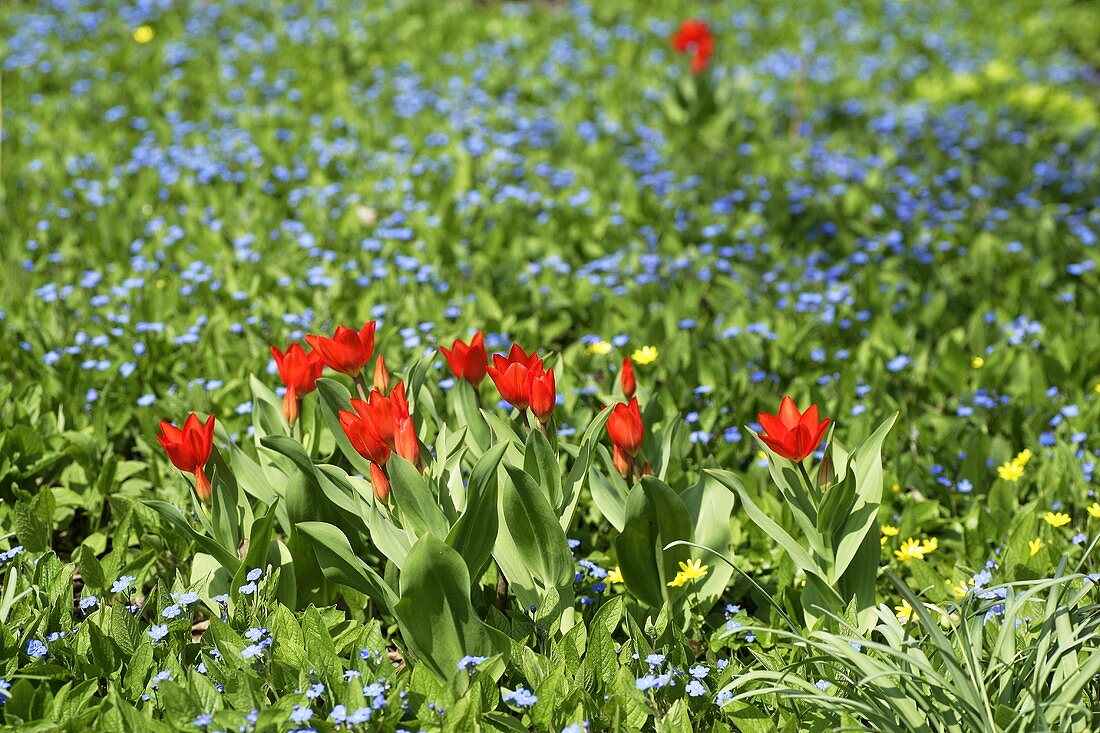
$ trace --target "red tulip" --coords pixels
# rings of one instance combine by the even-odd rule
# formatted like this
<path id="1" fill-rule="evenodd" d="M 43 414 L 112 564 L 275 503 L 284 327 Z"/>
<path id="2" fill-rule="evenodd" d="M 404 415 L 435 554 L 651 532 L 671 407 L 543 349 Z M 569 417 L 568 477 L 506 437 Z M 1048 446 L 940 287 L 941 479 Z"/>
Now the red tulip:
<path id="1" fill-rule="evenodd" d="M 160 426 L 161 432 L 156 436 L 174 466 L 183 472 L 194 474 L 196 481 L 196 493 L 201 501 L 210 501 L 212 488 L 204 469 L 212 450 L 215 415 L 210 415 L 205 424 L 201 423 L 196 414 L 191 412 L 181 429 L 166 421 L 161 421 Z"/>
<path id="2" fill-rule="evenodd" d="M 484 334 L 479 330 L 470 340 L 469 345 L 458 340 L 454 340 L 451 351 L 441 346 L 440 350 L 443 354 L 456 378 L 464 379 L 476 387 L 482 381 L 486 374 L 488 357 L 484 344 Z"/>
<path id="3" fill-rule="evenodd" d="M 713 52 L 714 44 L 714 38 L 705 22 L 689 19 L 683 21 L 679 30 L 672 38 L 672 44 L 679 53 L 690 53 L 692 56 L 690 64 L 690 68 L 693 74 L 699 74 L 706 67 Z"/>
<path id="4" fill-rule="evenodd" d="M 537 370 L 531 370 L 530 387 L 530 408 L 540 422 L 545 425 L 549 420 L 556 402 L 556 383 L 553 369 L 542 371 L 541 366 Z"/>
<path id="5" fill-rule="evenodd" d="M 388 397 L 377 390 L 372 390 L 367 401 L 353 398 L 351 402 L 354 411 L 341 410 L 339 417 L 341 425 L 353 446 L 360 454 L 379 466 L 384 466 L 393 451 L 414 463 L 419 459 L 419 444 L 416 439 L 415 427 L 411 418 L 403 382 L 399 382 Z"/>
<path id="6" fill-rule="evenodd" d="M 307 335 L 306 340 L 321 357 L 325 366 L 356 379 L 369 361 L 373 353 L 376 324 L 373 320 L 365 324 L 359 331 L 340 325 L 332 338 L 315 335 Z"/>
<path id="7" fill-rule="evenodd" d="M 619 403 L 612 409 L 607 422 L 607 430 L 614 446 L 632 459 L 636 455 L 642 444 L 644 435 L 644 428 L 636 396 L 627 403 Z"/>
<path id="8" fill-rule="evenodd" d="M 379 434 L 378 429 L 374 421 L 364 416 L 364 413 L 369 413 L 368 403 L 357 399 L 351 399 L 354 412 L 344 410 L 339 413 L 340 424 L 353 447 L 361 455 L 377 465 L 384 465 L 389 458 L 391 451 L 389 445 L 383 436 Z"/>
<path id="9" fill-rule="evenodd" d="M 628 357 L 624 358 L 622 368 L 620 374 L 620 382 L 623 394 L 628 401 L 634 396 L 636 389 L 636 381 L 631 359 Z"/>
<path id="10" fill-rule="evenodd" d="M 497 387 L 503 399 L 521 411 L 525 410 L 531 403 L 531 383 L 535 372 L 542 372 L 542 361 L 534 351 L 529 355 L 517 345 L 513 344 L 507 358 L 499 354 L 493 354 L 493 365 L 487 367 L 487 373 Z"/>
<path id="11" fill-rule="evenodd" d="M 297 419 L 299 412 L 299 399 L 316 389 L 316 382 L 323 372 L 324 364 L 319 354 L 315 351 L 307 353 L 299 344 L 292 344 L 284 354 L 275 346 L 270 347 L 280 375 L 286 387 L 283 402 L 283 413 L 289 424 Z"/>
<path id="12" fill-rule="evenodd" d="M 829 417 L 818 422 L 818 408 L 813 403 L 804 413 L 800 413 L 791 397 L 785 396 L 781 403 L 778 416 L 762 413 L 758 415 L 758 421 L 765 431 L 758 436 L 762 441 L 777 454 L 792 461 L 800 462 L 813 452 L 821 442 L 830 422 Z"/>

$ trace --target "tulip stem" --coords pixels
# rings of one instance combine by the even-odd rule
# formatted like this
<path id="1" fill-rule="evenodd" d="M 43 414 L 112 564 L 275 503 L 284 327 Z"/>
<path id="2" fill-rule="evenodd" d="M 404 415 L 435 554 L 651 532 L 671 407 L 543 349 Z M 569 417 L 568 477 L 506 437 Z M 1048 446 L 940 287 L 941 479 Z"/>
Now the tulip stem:
<path id="1" fill-rule="evenodd" d="M 356 375 L 353 379 L 354 382 L 361 400 L 366 401 L 368 398 L 360 373 L 360 375 Z"/>
<path id="2" fill-rule="evenodd" d="M 803 461 L 798 461 L 798 468 L 805 482 L 810 495 L 815 497 L 815 499 L 819 496 L 816 485 L 811 479 Z"/>

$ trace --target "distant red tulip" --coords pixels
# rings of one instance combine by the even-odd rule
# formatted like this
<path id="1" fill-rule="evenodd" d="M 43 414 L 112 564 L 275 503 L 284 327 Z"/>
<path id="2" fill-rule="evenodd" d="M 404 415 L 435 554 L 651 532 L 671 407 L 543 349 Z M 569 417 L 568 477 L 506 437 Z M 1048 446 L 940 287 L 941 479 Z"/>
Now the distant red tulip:
<path id="1" fill-rule="evenodd" d="M 620 373 L 620 382 L 623 394 L 628 401 L 634 396 L 636 389 L 636 381 L 631 359 L 628 357 L 624 358 L 622 367 Z"/>
<path id="2" fill-rule="evenodd" d="M 383 355 L 379 355 L 376 361 L 373 378 L 373 383 L 374 389 L 385 393 L 389 391 L 390 387 L 390 376 L 385 364 Z"/>
<path id="3" fill-rule="evenodd" d="M 507 357 L 499 354 L 493 354 L 493 365 L 487 367 L 487 373 L 497 387 L 503 399 L 521 411 L 525 410 L 531 403 L 531 382 L 535 373 L 542 371 L 542 361 L 534 351 L 529 355 L 517 345 L 513 344 Z"/>
<path id="4" fill-rule="evenodd" d="M 790 460 L 798 462 L 803 460 L 815 450 L 821 442 L 830 423 L 829 417 L 818 422 L 818 407 L 813 403 L 804 413 L 800 413 L 791 397 L 785 396 L 781 402 L 778 416 L 762 413 L 758 415 L 758 421 L 765 431 L 758 436 L 762 441 L 777 454 Z"/>
<path id="5" fill-rule="evenodd" d="M 540 423 L 547 424 L 556 404 L 556 383 L 553 369 L 543 371 L 540 365 L 540 369 L 532 370 L 530 384 L 530 408 Z"/>
<path id="6" fill-rule="evenodd" d="M 484 343 L 483 333 L 479 330 L 470 340 L 469 344 L 455 339 L 451 349 L 439 347 L 456 378 L 464 379 L 476 387 L 483 380 L 486 374 L 488 358 Z"/>
<path id="7" fill-rule="evenodd" d="M 191 412 L 181 429 L 166 421 L 161 421 L 160 426 L 161 432 L 156 436 L 174 466 L 183 472 L 194 474 L 196 482 L 196 493 L 201 501 L 210 501 L 212 488 L 205 472 L 205 466 L 212 451 L 215 416 L 210 414 L 205 424 L 201 423 L 196 414 Z"/>
<path id="8" fill-rule="evenodd" d="M 636 455 L 642 444 L 644 436 L 644 428 L 636 396 L 627 403 L 619 403 L 612 409 L 607 422 L 607 430 L 614 446 L 632 459 Z"/>
<path id="9" fill-rule="evenodd" d="M 714 48 L 714 38 L 705 22 L 689 19 L 683 21 L 679 30 L 672 38 L 672 44 L 677 51 L 682 54 L 687 53 L 691 54 L 690 68 L 693 74 L 700 74 L 708 63 Z"/>
<path id="10" fill-rule="evenodd" d="M 299 409 L 299 400 L 305 395 L 315 390 L 317 380 L 323 372 L 324 364 L 319 354 L 315 351 L 307 353 L 299 344 L 292 344 L 284 353 L 274 346 L 270 347 L 280 375 L 286 387 L 283 402 L 283 413 L 288 422 L 293 424 L 298 417 Z"/>
<path id="11" fill-rule="evenodd" d="M 351 403 L 354 411 L 343 410 L 339 414 L 340 424 L 356 451 L 379 466 L 384 466 L 393 451 L 414 463 L 419 459 L 419 444 L 416 440 L 415 428 L 411 418 L 403 382 L 398 382 L 388 397 L 377 390 L 372 390 L 367 401 L 352 398 Z"/>
<path id="12" fill-rule="evenodd" d="M 307 335 L 306 340 L 321 357 L 327 367 L 354 378 L 358 377 L 373 355 L 376 323 L 370 320 L 359 331 L 340 325 L 332 338 L 315 335 Z"/>

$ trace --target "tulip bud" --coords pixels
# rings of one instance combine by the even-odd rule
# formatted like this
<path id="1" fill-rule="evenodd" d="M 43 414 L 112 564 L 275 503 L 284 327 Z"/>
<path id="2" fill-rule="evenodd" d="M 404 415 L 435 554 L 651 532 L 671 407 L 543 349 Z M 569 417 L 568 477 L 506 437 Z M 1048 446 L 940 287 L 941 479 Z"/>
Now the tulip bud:
<path id="1" fill-rule="evenodd" d="M 285 391 L 282 404 L 284 417 L 289 425 L 293 425 L 299 416 L 299 402 L 296 390 L 292 387 L 288 387 Z"/>
<path id="2" fill-rule="evenodd" d="M 390 376 L 385 364 L 383 355 L 380 354 L 376 361 L 373 378 L 373 387 L 384 394 L 388 393 L 390 386 Z"/>
<path id="3" fill-rule="evenodd" d="M 212 494 L 212 486 L 203 468 L 199 468 L 195 473 L 196 483 L 196 493 L 201 502 L 207 503 L 211 500 Z"/>
<path id="4" fill-rule="evenodd" d="M 627 478 L 632 470 L 633 462 L 633 458 L 616 443 L 613 447 L 613 464 L 623 478 Z"/>
<path id="5" fill-rule="evenodd" d="M 819 489 L 823 491 L 827 489 L 836 482 L 836 477 L 830 456 L 826 455 L 819 465 L 817 475 L 817 482 Z"/>
<path id="6" fill-rule="evenodd" d="M 374 495 L 380 501 L 384 503 L 388 501 L 390 490 L 390 482 L 383 468 L 372 462 L 370 466 L 371 482 Z"/>
<path id="7" fill-rule="evenodd" d="M 622 368 L 620 374 L 620 382 L 623 394 L 628 401 L 634 396 L 636 388 L 636 382 L 632 363 L 629 357 L 624 358 Z"/>

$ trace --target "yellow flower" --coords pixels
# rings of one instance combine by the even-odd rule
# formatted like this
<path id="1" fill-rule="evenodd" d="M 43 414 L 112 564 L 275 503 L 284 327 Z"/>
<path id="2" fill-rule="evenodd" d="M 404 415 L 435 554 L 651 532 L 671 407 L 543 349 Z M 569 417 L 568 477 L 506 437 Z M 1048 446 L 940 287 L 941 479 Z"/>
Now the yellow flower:
<path id="1" fill-rule="evenodd" d="M 621 571 L 620 567 L 616 566 L 614 569 L 608 572 L 607 577 L 608 582 L 614 584 L 620 584 L 624 582 Z"/>
<path id="2" fill-rule="evenodd" d="M 767 461 L 768 457 L 765 451 L 761 450 L 760 449 L 757 453 L 758 460 Z"/>
<path id="3" fill-rule="evenodd" d="M 973 369 L 980 369 L 984 366 L 985 362 L 984 358 L 980 356 L 973 356 L 970 363 Z"/>
<path id="4" fill-rule="evenodd" d="M 1067 514 L 1061 512 L 1057 513 L 1048 511 L 1043 516 L 1044 521 L 1053 527 L 1061 527 L 1071 522 L 1071 517 Z"/>
<path id="5" fill-rule="evenodd" d="M 903 600 L 901 604 L 894 607 L 897 620 L 903 624 L 907 624 L 912 617 L 913 613 L 913 608 L 907 600 Z"/>
<path id="6" fill-rule="evenodd" d="M 1022 476 L 1024 472 L 1024 466 L 1017 464 L 1014 460 L 1006 462 L 997 468 L 998 475 L 1001 479 L 1012 482 L 1017 482 Z"/>
<path id="7" fill-rule="evenodd" d="M 921 545 L 922 550 L 925 555 L 932 553 L 938 548 L 938 539 L 936 538 L 922 540 Z"/>
<path id="8" fill-rule="evenodd" d="M 154 37 L 155 33 L 152 27 L 148 25 L 142 25 L 134 29 L 132 36 L 134 41 L 140 44 L 145 44 L 150 42 Z"/>
<path id="9" fill-rule="evenodd" d="M 899 550 L 895 550 L 894 554 L 898 560 L 908 563 L 914 559 L 922 559 L 927 551 L 922 543 L 910 537 L 902 543 Z"/>
<path id="10" fill-rule="evenodd" d="M 1040 538 L 1036 538 L 1029 542 L 1030 557 L 1037 554 L 1043 546 L 1043 542 Z"/>
<path id="11" fill-rule="evenodd" d="M 966 596 L 969 591 L 970 586 L 967 581 L 961 581 L 952 587 L 956 595 L 961 598 Z"/>
<path id="12" fill-rule="evenodd" d="M 1094 518 L 1100 518 L 1100 503 L 1094 503 L 1087 508 L 1088 513 Z"/>
<path id="13" fill-rule="evenodd" d="M 680 562 L 679 565 L 682 573 L 686 575 L 688 580 L 693 580 L 703 578 L 708 574 L 709 566 L 702 564 L 701 560 L 693 559 L 686 562 Z"/>
<path id="14" fill-rule="evenodd" d="M 897 535 L 899 531 L 897 527 L 890 525 L 882 525 L 880 528 L 882 536 L 880 539 L 880 543 L 884 546 L 889 538 Z"/>
<path id="15" fill-rule="evenodd" d="M 630 358 L 639 365 L 646 365 L 655 361 L 658 356 L 658 349 L 654 346 L 647 345 L 639 349 L 634 351 Z"/>
<path id="16" fill-rule="evenodd" d="M 596 355 L 606 355 L 612 350 L 612 346 L 608 341 L 600 340 L 589 345 L 587 349 L 588 353 Z"/>
<path id="17" fill-rule="evenodd" d="M 672 581 L 666 583 L 670 587 L 683 587 L 687 582 L 705 577 L 707 575 L 709 566 L 701 564 L 701 560 L 689 560 L 687 563 L 683 562 L 679 562 L 680 570 Z"/>
<path id="18" fill-rule="evenodd" d="M 1012 463 L 1019 466 L 1021 469 L 1027 465 L 1033 455 L 1030 449 L 1024 449 L 1013 459 Z"/>
<path id="19" fill-rule="evenodd" d="M 1094 386 L 1093 391 L 1097 393 L 1100 393 L 1100 381 L 1098 381 Z"/>
<path id="20" fill-rule="evenodd" d="M 899 492 L 901 487 L 899 483 L 895 482 L 896 483 L 892 483 L 891 490 L 894 494 Z"/>

